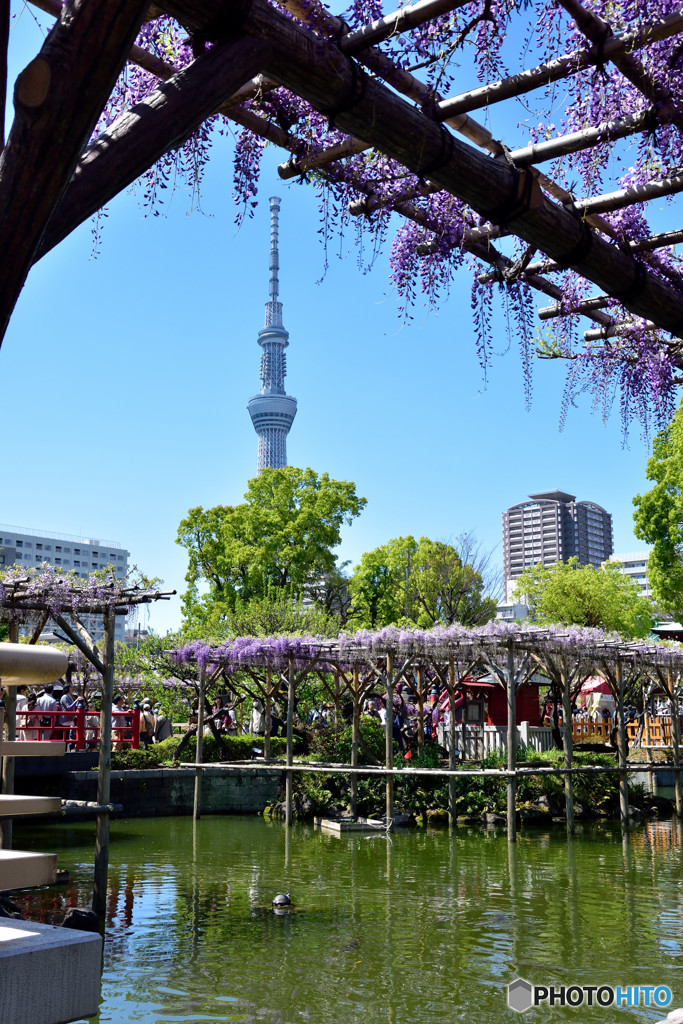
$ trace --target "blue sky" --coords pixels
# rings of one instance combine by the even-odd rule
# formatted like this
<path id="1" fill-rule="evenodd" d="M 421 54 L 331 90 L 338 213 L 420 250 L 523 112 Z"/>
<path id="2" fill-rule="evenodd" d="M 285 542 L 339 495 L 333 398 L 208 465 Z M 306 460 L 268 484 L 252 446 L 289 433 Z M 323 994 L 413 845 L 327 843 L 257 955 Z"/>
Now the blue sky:
<path id="1" fill-rule="evenodd" d="M 600 504 L 613 514 L 616 551 L 641 548 L 632 533 L 632 496 L 646 488 L 645 465 L 650 450 L 635 425 L 624 448 L 618 408 L 605 427 L 587 395 L 558 430 L 564 371 L 560 363 L 536 363 L 532 409 L 525 411 L 521 365 L 514 342 L 509 349 L 502 323 L 485 391 L 471 322 L 469 273 L 461 274 L 436 316 L 418 307 L 411 325 L 402 324 L 389 280 L 387 248 L 369 274 L 361 272 L 351 238 L 334 244 L 326 275 L 315 188 L 277 178 L 278 152 L 266 151 L 257 214 L 235 232 L 230 137 L 217 140 L 203 187 L 202 210 L 189 212 L 190 198 L 179 188 L 161 216 L 146 216 L 133 190 L 110 203 L 97 258 L 92 257 L 92 225 L 84 225 L 32 270 L 0 352 L 4 447 L 1 523 L 120 541 L 140 568 L 181 592 L 187 559 L 175 540 L 177 525 L 190 507 L 239 503 L 256 465 L 256 439 L 245 405 L 259 386 L 259 332 L 268 295 L 269 195 L 281 195 L 281 295 L 289 337 L 287 389 L 298 399 L 298 413 L 289 438 L 289 463 L 354 481 L 369 504 L 359 520 L 345 531 L 340 557 L 350 560 L 395 536 L 411 534 L 447 540 L 469 529 L 501 560 L 501 513 L 533 491 L 560 488 Z M 14 73 L 40 46 L 40 34 L 26 12 L 13 30 Z M 148 621 L 159 632 L 180 625 L 178 600 L 154 607 Z"/>

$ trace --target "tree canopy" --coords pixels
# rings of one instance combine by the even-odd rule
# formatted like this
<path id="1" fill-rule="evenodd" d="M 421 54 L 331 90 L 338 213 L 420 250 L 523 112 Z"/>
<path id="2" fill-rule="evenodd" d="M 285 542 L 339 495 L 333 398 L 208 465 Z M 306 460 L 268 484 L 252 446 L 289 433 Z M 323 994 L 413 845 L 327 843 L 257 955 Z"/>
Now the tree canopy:
<path id="1" fill-rule="evenodd" d="M 652 625 L 652 607 L 649 601 L 641 595 L 636 583 L 620 571 L 619 562 L 607 562 L 603 568 L 580 564 L 575 556 L 566 562 L 558 562 L 547 568 L 540 563 L 526 569 L 517 580 L 515 597 L 529 605 L 531 622 L 541 625 L 561 624 L 603 628 L 608 631 L 615 631 L 626 637 L 647 637 Z"/>
<path id="2" fill-rule="evenodd" d="M 427 628 L 439 623 L 447 626 L 457 622 L 467 625 L 481 625 L 495 617 L 496 601 L 485 594 L 488 584 L 488 556 L 482 556 L 470 535 L 464 534 L 456 542 L 457 546 L 423 537 L 417 542 L 412 536 L 396 538 L 363 555 L 349 581 L 353 621 L 370 629 L 406 621 Z"/>
<path id="3" fill-rule="evenodd" d="M 655 484 L 648 492 L 633 498 L 634 506 L 635 535 L 654 546 L 649 558 L 647 573 L 654 597 L 663 608 L 679 616 L 683 613 L 683 404 L 676 412 L 670 424 L 654 437 L 653 453 L 647 464 L 646 477 Z"/>
<path id="4" fill-rule="evenodd" d="M 292 597 L 302 597 L 307 587 L 336 568 L 336 557 L 333 550 L 340 543 L 342 526 L 353 522 L 365 506 L 367 499 L 357 496 L 354 483 L 332 479 L 327 475 L 288 466 L 282 469 L 266 469 L 257 477 L 249 481 L 244 503 L 236 506 L 220 506 L 206 510 L 200 507 L 191 509 L 179 526 L 177 542 L 188 550 L 189 563 L 186 579 L 188 588 L 183 596 L 183 608 L 187 624 L 222 618 L 256 598 L 263 598 L 274 588 L 288 591 Z"/>

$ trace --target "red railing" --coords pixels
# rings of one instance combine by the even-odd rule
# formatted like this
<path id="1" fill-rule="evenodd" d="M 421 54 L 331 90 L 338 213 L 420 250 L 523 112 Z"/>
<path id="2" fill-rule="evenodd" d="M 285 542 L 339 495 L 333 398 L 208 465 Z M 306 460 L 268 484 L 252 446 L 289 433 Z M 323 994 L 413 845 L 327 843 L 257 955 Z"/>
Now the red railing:
<path id="1" fill-rule="evenodd" d="M 34 709 L 29 711 L 21 710 L 16 712 L 16 730 L 18 739 L 48 742 L 65 742 L 77 750 L 94 749 L 99 746 L 100 724 L 100 716 L 95 712 L 79 709 L 67 712 L 62 709 L 51 711 Z M 114 712 L 112 716 L 112 746 L 114 750 L 129 747 L 139 749 L 140 723 L 140 712 L 137 708 L 122 712 Z"/>

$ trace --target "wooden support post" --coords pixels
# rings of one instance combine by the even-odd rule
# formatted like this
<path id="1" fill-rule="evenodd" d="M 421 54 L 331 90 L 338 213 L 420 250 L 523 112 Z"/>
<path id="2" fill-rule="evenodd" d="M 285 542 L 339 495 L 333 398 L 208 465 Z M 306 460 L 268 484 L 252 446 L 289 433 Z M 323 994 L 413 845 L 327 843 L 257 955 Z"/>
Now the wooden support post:
<path id="1" fill-rule="evenodd" d="M 508 778 L 507 783 L 507 833 L 509 842 L 516 842 L 516 782 L 515 778 L 516 764 L 516 701 L 514 667 L 514 653 L 510 646 L 507 655 L 506 683 L 508 710 L 507 757 Z"/>
<path id="2" fill-rule="evenodd" d="M 644 700 L 644 737 L 647 761 L 650 766 L 653 762 L 653 758 L 651 746 L 652 737 L 651 734 L 651 719 L 652 697 L 650 692 Z M 655 789 L 655 776 L 652 771 L 648 771 L 648 789 L 651 794 Z"/>
<path id="3" fill-rule="evenodd" d="M 418 691 L 417 695 L 418 703 L 418 755 L 422 755 L 424 748 L 424 740 L 425 736 L 424 727 L 424 685 L 425 677 L 424 668 L 420 666 L 417 673 L 417 685 Z"/>
<path id="4" fill-rule="evenodd" d="M 96 844 L 92 909 L 100 917 L 104 916 L 106 908 L 107 885 L 109 854 L 110 813 L 108 807 L 110 799 L 112 729 L 112 713 L 114 680 L 115 630 L 115 608 L 109 607 L 104 614 L 103 656 L 104 672 L 102 679 L 102 691 L 100 717 L 100 741 L 98 771 L 97 802 L 100 808 L 107 807 L 107 811 L 99 811 L 97 816 L 96 831 Z"/>
<path id="5" fill-rule="evenodd" d="M 360 723 L 360 672 L 358 666 L 354 665 L 353 670 L 352 696 L 353 702 L 352 733 L 351 758 L 351 766 L 356 767 L 358 763 L 358 754 Z M 351 775 L 350 788 L 350 794 L 351 812 L 354 819 L 357 817 L 357 788 L 358 778 L 355 773 Z"/>
<path id="6" fill-rule="evenodd" d="M 681 731 L 676 689 L 669 672 L 669 682 L 671 697 L 672 745 L 674 772 L 675 801 L 676 813 L 680 820 L 683 815 L 683 802 L 681 780 L 680 753 Z"/>
<path id="7" fill-rule="evenodd" d="M 448 669 L 449 726 L 448 732 L 449 742 L 449 770 L 453 771 L 457 767 L 456 748 L 455 703 L 455 671 L 454 660 L 450 658 Z M 448 781 L 448 812 L 449 828 L 454 827 L 457 815 L 456 810 L 456 779 L 451 774 Z"/>
<path id="8" fill-rule="evenodd" d="M 6 738 L 10 740 L 16 739 L 16 688 L 8 687 L 6 693 L 6 703 L 5 724 Z M 0 775 L 2 782 L 0 790 L 4 795 L 14 795 L 14 758 L 10 757 L 0 758 Z M 13 822 L 11 818 L 0 819 L 0 848 L 8 850 L 12 848 Z M 18 621 L 9 621 L 9 641 L 17 644 L 19 637 Z"/>
<path id="9" fill-rule="evenodd" d="M 394 811 L 393 806 L 394 793 L 393 788 L 393 775 L 390 771 L 393 766 L 393 719 L 394 715 L 393 706 L 393 656 L 390 652 L 386 658 L 386 695 L 385 736 L 385 766 L 389 771 L 386 777 L 385 790 L 385 812 L 387 829 L 392 828 Z"/>
<path id="10" fill-rule="evenodd" d="M 195 770 L 193 813 L 194 820 L 198 820 L 201 815 L 202 770 L 203 752 L 203 742 L 205 707 L 206 681 L 206 665 L 201 663 L 199 675 L 199 693 L 197 723 Z"/>
<path id="11" fill-rule="evenodd" d="M 294 696 L 294 678 L 295 670 L 293 661 L 290 657 L 288 665 L 288 686 L 287 711 L 286 756 L 286 764 L 291 767 L 293 760 L 293 718 Z M 286 773 L 286 825 L 291 828 L 292 822 L 292 785 L 293 773 L 289 769 Z"/>
<path id="12" fill-rule="evenodd" d="M 625 768 L 627 763 L 627 744 L 624 705 L 624 681 L 622 665 L 617 660 L 616 669 L 617 695 L 617 730 L 618 762 L 620 768 Z M 628 826 L 628 780 L 626 774 L 622 772 L 619 777 L 620 820 L 622 827 Z"/>
<path id="13" fill-rule="evenodd" d="M 335 719 L 334 731 L 337 736 L 339 733 L 341 728 L 340 697 L 340 691 L 341 693 L 339 672 L 335 670 L 334 677 L 334 697 Z"/>
<path id="14" fill-rule="evenodd" d="M 570 681 L 564 657 L 562 663 L 563 728 L 564 766 L 568 770 L 564 777 L 565 802 L 566 810 L 566 827 L 568 835 L 574 835 L 574 802 L 572 769 L 573 749 L 572 721 L 570 697 Z"/>
<path id="15" fill-rule="evenodd" d="M 264 754 L 264 758 L 266 761 L 270 760 L 271 752 L 271 725 L 272 703 L 272 670 L 269 666 L 266 671 L 266 687 L 265 710 Z"/>

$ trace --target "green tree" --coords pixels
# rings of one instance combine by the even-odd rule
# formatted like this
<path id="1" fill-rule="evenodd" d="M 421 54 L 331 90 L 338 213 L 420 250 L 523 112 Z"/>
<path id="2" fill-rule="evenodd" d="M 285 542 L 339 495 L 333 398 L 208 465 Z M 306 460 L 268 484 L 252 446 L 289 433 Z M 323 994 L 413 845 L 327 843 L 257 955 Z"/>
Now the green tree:
<path id="1" fill-rule="evenodd" d="M 529 605 L 531 621 L 541 625 L 562 623 L 602 628 L 609 631 L 615 631 L 626 637 L 646 637 L 652 627 L 652 607 L 649 601 L 641 596 L 637 583 L 620 572 L 620 562 L 607 562 L 603 568 L 580 564 L 575 556 L 566 562 L 558 562 L 549 567 L 538 564 L 525 570 L 517 580 L 515 598 Z"/>
<path id="2" fill-rule="evenodd" d="M 352 620 L 355 625 L 366 628 L 380 628 L 385 625 L 398 623 L 404 619 L 406 610 L 406 596 L 405 573 L 417 545 L 412 536 L 396 538 L 377 548 L 363 554 L 349 581 L 349 590 L 352 601 Z"/>
<path id="3" fill-rule="evenodd" d="M 654 546 L 648 561 L 647 575 L 654 597 L 662 607 L 680 617 L 683 613 L 683 402 L 668 427 L 656 435 L 653 444 L 653 453 L 647 464 L 646 477 L 655 484 L 645 495 L 637 495 L 633 500 L 636 509 L 634 515 L 636 536 Z"/>
<path id="4" fill-rule="evenodd" d="M 244 503 L 235 507 L 223 506 L 207 510 L 200 508 L 191 509 L 179 527 L 177 542 L 188 550 L 189 564 L 186 579 L 188 588 L 183 597 L 184 620 L 189 625 L 202 623 L 216 614 L 223 619 L 239 605 L 266 595 L 272 587 L 289 591 L 295 597 L 302 596 L 315 580 L 335 570 L 336 560 L 333 550 L 341 541 L 341 526 L 352 523 L 364 507 L 367 500 L 357 496 L 353 482 L 332 480 L 327 473 L 319 476 L 311 469 L 304 470 L 289 466 L 282 469 L 267 469 L 249 482 Z"/>
<path id="5" fill-rule="evenodd" d="M 423 537 L 417 542 L 412 536 L 396 538 L 364 555 L 349 581 L 355 619 L 359 625 L 374 628 L 407 621 L 428 628 L 438 623 L 449 625 L 457 622 L 467 625 L 479 625 L 488 621 L 495 615 L 496 603 L 492 597 L 485 596 L 485 591 L 496 586 L 489 568 L 489 557 L 481 552 L 471 534 L 463 534 L 453 545 Z"/>

